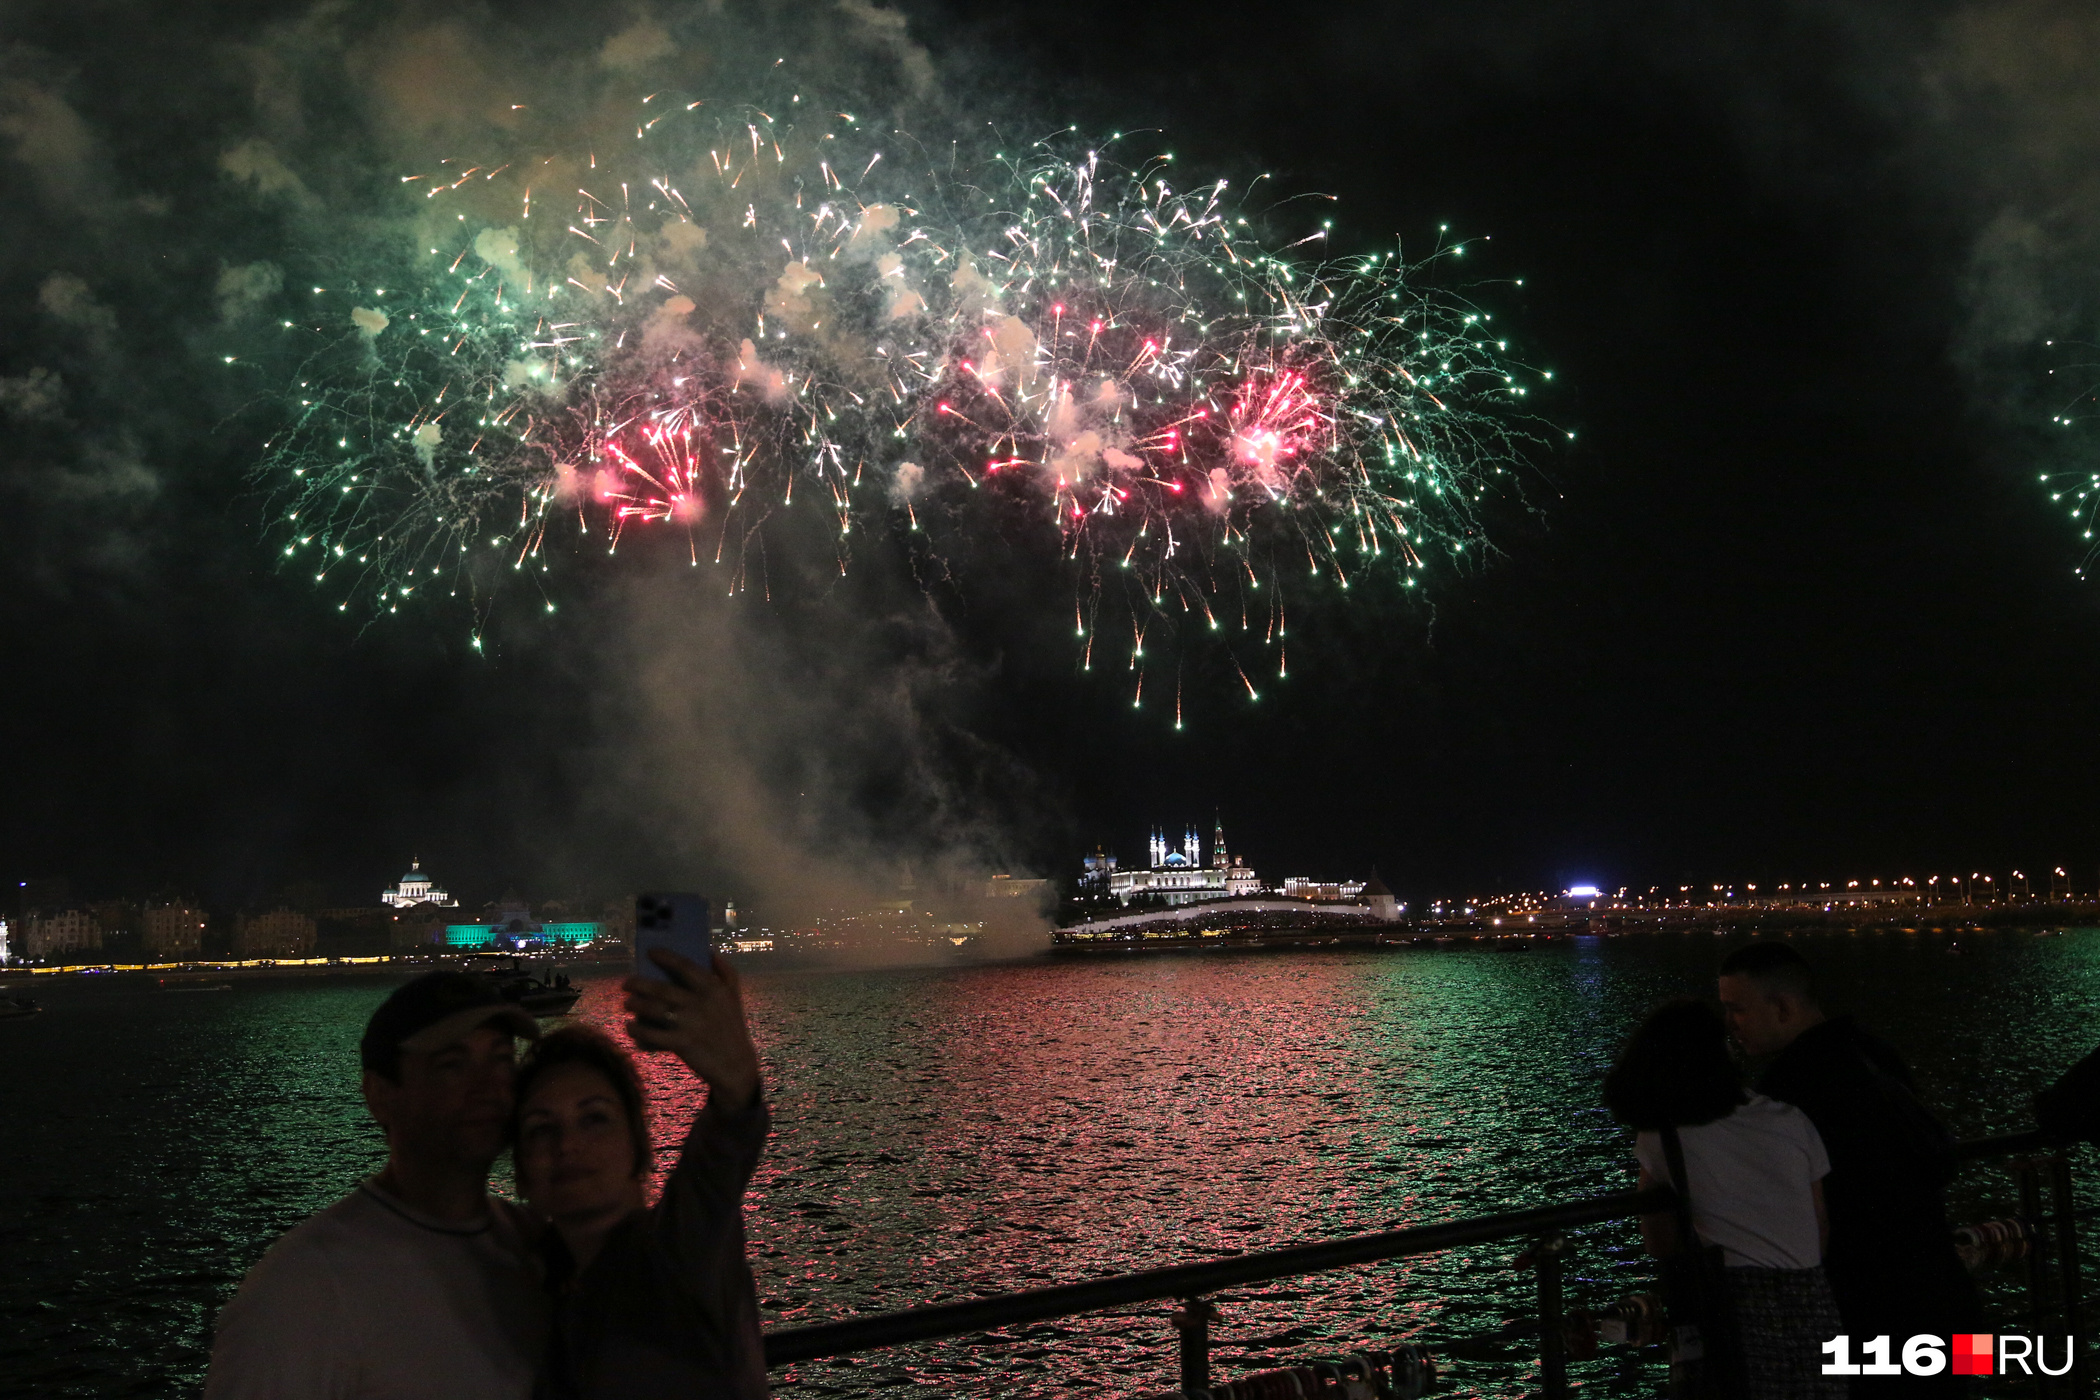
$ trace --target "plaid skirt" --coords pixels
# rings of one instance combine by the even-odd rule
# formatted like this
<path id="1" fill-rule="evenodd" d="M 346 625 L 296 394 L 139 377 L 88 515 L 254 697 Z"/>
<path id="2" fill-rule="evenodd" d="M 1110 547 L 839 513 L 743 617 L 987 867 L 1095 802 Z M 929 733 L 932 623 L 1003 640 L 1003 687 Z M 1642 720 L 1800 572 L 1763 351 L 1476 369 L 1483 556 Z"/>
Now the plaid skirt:
<path id="1" fill-rule="evenodd" d="M 1820 1267 L 1800 1270 L 1730 1266 L 1723 1271 L 1741 1371 L 1740 1395 L 1746 1400 L 1843 1400 L 1848 1393 L 1845 1379 L 1821 1375 L 1824 1342 L 1844 1331 L 1826 1276 Z"/>

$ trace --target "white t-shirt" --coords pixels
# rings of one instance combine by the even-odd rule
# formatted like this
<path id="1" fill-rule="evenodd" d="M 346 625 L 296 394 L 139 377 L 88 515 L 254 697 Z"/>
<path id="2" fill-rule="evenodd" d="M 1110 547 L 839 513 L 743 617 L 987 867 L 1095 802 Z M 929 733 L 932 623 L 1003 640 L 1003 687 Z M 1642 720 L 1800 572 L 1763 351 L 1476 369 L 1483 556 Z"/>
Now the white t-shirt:
<path id="1" fill-rule="evenodd" d="M 530 1271 L 518 1207 L 492 1196 L 488 1220 L 470 1227 L 439 1221 L 412 1210 L 368 1181 L 346 1199 L 308 1219 L 278 1240 L 251 1270 L 219 1316 L 204 1396 L 213 1400 L 529 1400 L 547 1332 L 547 1304 Z"/>
<path id="2" fill-rule="evenodd" d="M 1693 1203 L 1694 1227 L 1705 1243 L 1723 1247 L 1725 1265 L 1804 1270 L 1821 1264 L 1821 1253 L 1811 1187 L 1831 1170 L 1827 1154 L 1816 1128 L 1798 1108 L 1755 1094 L 1727 1117 L 1708 1124 L 1678 1129 Z M 1636 1137 L 1635 1156 L 1652 1180 L 1673 1185 L 1659 1132 L 1642 1130 Z"/>

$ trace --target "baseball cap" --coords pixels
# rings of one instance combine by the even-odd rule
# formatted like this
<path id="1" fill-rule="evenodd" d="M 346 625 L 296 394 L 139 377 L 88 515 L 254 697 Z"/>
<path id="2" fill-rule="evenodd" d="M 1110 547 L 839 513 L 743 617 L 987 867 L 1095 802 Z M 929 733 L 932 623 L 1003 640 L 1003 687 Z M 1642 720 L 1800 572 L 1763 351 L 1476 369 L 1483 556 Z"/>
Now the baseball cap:
<path id="1" fill-rule="evenodd" d="M 395 989 L 372 1014 L 360 1043 L 361 1066 L 392 1078 L 398 1074 L 402 1050 L 427 1051 L 452 1042 L 480 1027 L 492 1023 L 526 1039 L 538 1039 L 538 1022 L 522 1007 L 504 998 L 486 979 L 461 971 L 440 970 L 429 972 Z"/>

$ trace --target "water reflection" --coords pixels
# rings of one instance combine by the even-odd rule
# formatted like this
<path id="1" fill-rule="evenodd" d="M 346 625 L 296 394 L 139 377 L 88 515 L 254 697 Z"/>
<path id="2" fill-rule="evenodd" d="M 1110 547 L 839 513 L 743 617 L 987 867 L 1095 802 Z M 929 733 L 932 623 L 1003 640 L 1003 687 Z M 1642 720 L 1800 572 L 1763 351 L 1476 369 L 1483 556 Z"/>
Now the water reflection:
<path id="1" fill-rule="evenodd" d="M 1708 991 L 1719 940 L 1672 936 L 1578 943 L 1522 955 L 1468 951 L 1139 959 L 871 972 L 754 974 L 747 985 L 776 1100 L 777 1130 L 750 1201 L 755 1261 L 769 1326 L 801 1322 L 1540 1203 L 1629 1184 L 1627 1139 L 1597 1107 L 1597 1084 L 1619 1040 L 1650 1004 L 1672 993 Z M 348 1191 L 384 1154 L 356 1096 L 355 1041 L 386 980 L 242 983 L 226 994 L 166 994 L 112 984 L 39 987 L 46 1015 L 0 1026 L 0 1249 L 0 1395 L 193 1394 L 210 1313 L 275 1234 Z M 1914 1058 L 1928 1094 L 1966 1136 L 2021 1127 L 2032 1090 L 2099 1039 L 2100 935 L 1965 934 L 1960 955 L 1934 936 L 1892 934 L 1807 940 L 1838 995 Z M 1484 1333 L 1526 1305 L 1530 1284 L 1502 1245 L 1319 1276 L 1227 1297 L 1215 1334 L 1224 1369 L 1363 1342 Z M 797 1368 L 779 1376 L 783 1394 L 1040 1395 L 1158 1389 L 1173 1363 L 1163 1306 Z M 1623 1226 L 1587 1232 L 1570 1268 L 1576 1296 L 1605 1302 L 1649 1277 Z M 665 1168 L 701 1091 L 674 1060 L 646 1057 Z M 1517 1395 L 1536 1366 L 1518 1348 L 1460 1365 L 1462 1388 Z M 617 979 L 587 978 L 579 1016 L 617 1025 Z M 1602 1361 L 1582 1371 L 1593 1387 L 1630 1392 L 1635 1380 Z"/>

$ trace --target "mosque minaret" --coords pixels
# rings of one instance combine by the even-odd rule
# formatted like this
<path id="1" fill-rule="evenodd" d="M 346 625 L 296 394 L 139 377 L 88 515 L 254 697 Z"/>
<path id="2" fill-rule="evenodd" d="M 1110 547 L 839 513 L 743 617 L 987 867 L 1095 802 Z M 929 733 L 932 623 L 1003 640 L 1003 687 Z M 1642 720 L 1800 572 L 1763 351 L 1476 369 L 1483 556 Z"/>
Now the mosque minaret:
<path id="1" fill-rule="evenodd" d="M 1170 842 L 1163 828 L 1153 828 L 1149 841 L 1150 868 L 1143 870 L 1113 870 L 1111 862 L 1107 877 L 1109 892 L 1126 905 L 1137 894 L 1155 894 L 1171 905 L 1251 895 L 1261 891 L 1257 875 L 1240 862 L 1228 860 L 1221 820 L 1214 825 L 1211 862 L 1204 865 L 1200 835 L 1193 825 L 1186 826 L 1178 849 Z"/>

